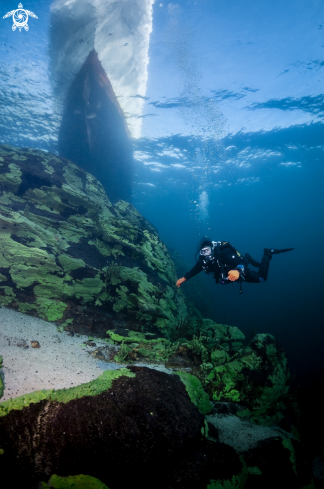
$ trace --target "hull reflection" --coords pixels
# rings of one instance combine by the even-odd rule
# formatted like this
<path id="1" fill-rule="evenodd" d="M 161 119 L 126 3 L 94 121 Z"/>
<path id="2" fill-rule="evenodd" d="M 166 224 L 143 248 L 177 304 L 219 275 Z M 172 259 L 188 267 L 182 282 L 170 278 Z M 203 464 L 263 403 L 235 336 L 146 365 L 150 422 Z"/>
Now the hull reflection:
<path id="1" fill-rule="evenodd" d="M 115 203 L 118 199 L 131 200 L 133 172 L 133 157 L 130 136 L 123 113 L 120 107 L 110 82 L 98 58 L 96 51 L 92 50 L 71 85 L 65 102 L 63 116 L 59 134 L 59 152 L 60 156 L 66 157 L 86 171 L 94 175 L 103 185 L 110 200 Z"/>

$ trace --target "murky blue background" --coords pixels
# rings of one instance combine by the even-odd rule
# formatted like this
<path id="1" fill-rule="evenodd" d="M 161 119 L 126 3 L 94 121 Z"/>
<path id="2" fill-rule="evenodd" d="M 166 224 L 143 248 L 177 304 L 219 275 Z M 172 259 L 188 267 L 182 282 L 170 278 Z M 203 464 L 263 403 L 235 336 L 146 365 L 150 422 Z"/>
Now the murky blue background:
<path id="1" fill-rule="evenodd" d="M 299 374 L 310 374 L 323 367 L 322 352 L 324 336 L 323 305 L 323 233 L 324 203 L 323 139 L 324 10 L 323 2 L 315 0 L 264 1 L 212 0 L 188 1 L 182 0 L 175 3 L 156 2 L 153 6 L 153 29 L 150 36 L 148 74 L 141 138 L 134 140 L 136 172 L 133 201 L 138 210 L 158 228 L 162 240 L 171 248 L 178 249 L 191 268 L 199 237 L 207 233 L 212 239 L 229 241 L 242 253 L 248 252 L 260 260 L 265 247 L 296 247 L 295 252 L 273 257 L 267 282 L 261 285 L 247 284 L 241 296 L 236 285 L 226 287 L 216 286 L 211 278 L 206 276 L 218 321 L 239 327 L 248 335 L 254 325 L 257 331 L 273 333 L 288 352 L 290 361 Z M 29 20 L 30 31 L 12 32 L 12 18 L 1 19 L 7 12 L 17 8 L 16 2 L 5 0 L 1 2 L 0 23 L 0 141 L 14 146 L 30 146 L 56 153 L 60 118 L 56 110 L 53 88 L 58 81 L 52 79 L 50 68 L 51 51 L 50 34 L 50 0 L 24 2 L 24 8 L 33 11 L 39 18 Z"/>

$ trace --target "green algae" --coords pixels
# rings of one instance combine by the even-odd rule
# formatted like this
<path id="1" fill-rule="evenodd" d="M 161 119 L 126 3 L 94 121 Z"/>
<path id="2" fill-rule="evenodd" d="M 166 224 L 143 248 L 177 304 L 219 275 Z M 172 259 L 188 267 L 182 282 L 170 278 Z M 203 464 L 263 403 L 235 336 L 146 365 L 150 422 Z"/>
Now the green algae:
<path id="1" fill-rule="evenodd" d="M 16 296 L 14 292 L 12 287 L 4 286 L 0 288 L 5 291 L 5 295 L 13 297 L 17 297 Z"/>
<path id="2" fill-rule="evenodd" d="M 2 286 L 1 285 L 0 290 L 2 290 L 7 298 L 12 298 L 9 300 L 11 300 L 16 297 L 16 295 L 12 287 L 4 286 Z"/>
<path id="3" fill-rule="evenodd" d="M 5 306 L 5 307 L 10 305 L 13 301 L 13 298 L 12 297 L 8 297 L 0 296 L 0 304 L 1 306 Z"/>
<path id="4" fill-rule="evenodd" d="M 8 168 L 10 171 L 1 175 L 0 176 L 0 184 L 4 184 L 6 189 L 7 190 L 12 191 L 14 192 L 18 190 L 19 186 L 21 183 L 21 179 L 22 173 L 20 169 L 16 164 L 10 163 L 9 162 Z M 13 159 L 17 159 L 19 158 L 15 158 Z"/>
<path id="5" fill-rule="evenodd" d="M 289 458 L 291 462 L 295 475 L 298 476 L 296 465 L 296 457 L 294 448 L 292 442 L 290 438 L 286 438 L 282 440 L 282 443 L 285 448 L 289 450 L 290 454 Z"/>
<path id="6" fill-rule="evenodd" d="M 209 359 L 209 353 L 207 349 L 203 344 L 199 337 L 194 336 L 192 342 L 190 342 L 189 346 L 196 355 L 201 357 L 203 363 L 208 363 Z"/>
<path id="7" fill-rule="evenodd" d="M 112 331 L 107 331 L 107 335 L 108 333 L 110 337 L 113 341 L 120 343 L 118 342 L 121 342 L 126 338 L 122 336 L 117 334 Z"/>
<path id="8" fill-rule="evenodd" d="M 44 319 L 48 321 L 56 321 L 62 318 L 64 312 L 67 307 L 65 303 L 41 297 L 36 300 L 38 307 L 39 316 Z"/>
<path id="9" fill-rule="evenodd" d="M 154 345 L 166 343 L 170 343 L 168 339 L 162 338 L 148 340 L 145 335 L 146 334 L 135 331 L 129 330 L 129 336 L 124 336 L 114 333 L 114 331 L 110 330 L 106 332 L 114 342 L 119 343 L 123 342 L 128 343 L 136 343 L 138 342 L 149 345 Z"/>
<path id="10" fill-rule="evenodd" d="M 213 399 L 217 401 L 223 399 L 228 401 L 239 402 L 240 400 L 240 395 L 239 391 L 235 389 L 237 380 L 237 374 L 242 371 L 242 366 L 238 360 L 235 360 L 224 365 L 214 368 L 207 378 L 210 382 L 212 380 L 216 387 L 216 388 L 213 394 Z"/>
<path id="11" fill-rule="evenodd" d="M 242 464 L 242 468 L 240 472 L 234 475 L 229 479 L 224 480 L 220 479 L 211 479 L 209 484 L 206 487 L 206 489 L 244 489 L 247 480 L 249 472 L 247 467 L 242 456 L 239 456 L 240 460 Z"/>
<path id="12" fill-rule="evenodd" d="M 250 466 L 252 467 L 248 467 L 248 470 L 249 474 L 254 475 L 262 475 L 262 472 L 260 468 L 256 466 Z"/>
<path id="13" fill-rule="evenodd" d="M 225 350 L 221 350 L 215 349 L 211 354 L 211 361 L 214 366 L 216 366 L 221 365 L 229 361 L 229 355 L 227 354 Z"/>
<path id="14" fill-rule="evenodd" d="M 53 390 L 44 390 L 38 391 L 11 399 L 0 403 L 0 416 L 6 416 L 11 410 L 21 410 L 33 403 L 36 403 L 42 400 L 46 400 L 53 402 L 67 403 L 72 400 L 86 396 L 95 396 L 100 394 L 105 391 L 110 389 L 114 380 L 122 376 L 134 378 L 135 374 L 130 371 L 126 368 L 122 368 L 118 370 L 106 370 L 96 379 L 88 383 L 67 389 Z"/>
<path id="15" fill-rule="evenodd" d="M 131 347 L 130 349 L 125 343 L 122 343 L 119 350 L 117 355 L 114 358 L 115 361 L 121 363 L 123 363 L 126 359 L 131 351 Z"/>
<path id="16" fill-rule="evenodd" d="M 277 412 L 276 406 L 280 400 L 286 396 L 289 389 L 290 375 L 287 362 L 287 357 L 271 335 L 256 335 L 246 348 L 232 357 L 226 363 L 214 367 L 206 379 L 209 384 L 212 397 L 216 401 L 225 401 L 240 402 L 250 409 L 253 420 L 260 416 L 265 424 L 274 420 L 273 414 L 267 420 L 267 411 Z M 278 412 L 275 422 L 279 422 L 282 415 Z"/>
<path id="17" fill-rule="evenodd" d="M 207 414 L 212 410 L 212 405 L 206 392 L 205 392 L 199 379 L 193 375 L 185 372 L 177 372 L 176 375 L 178 375 L 185 386 L 187 392 L 191 400 L 197 407 L 202 414 Z"/>
<path id="18" fill-rule="evenodd" d="M 23 303 L 19 303 L 18 306 L 18 311 L 23 313 L 27 313 L 27 314 L 34 310 L 37 310 L 37 306 L 35 304 Z"/>
<path id="19" fill-rule="evenodd" d="M 54 489 L 110 489 L 106 485 L 96 478 L 82 474 L 73 476 L 63 477 L 53 474 L 49 481 L 50 486 Z M 48 489 L 49 485 L 43 482 L 42 483 L 42 489 Z"/>
<path id="20" fill-rule="evenodd" d="M 312 479 L 310 483 L 306 485 L 301 487 L 301 489 L 316 489 L 316 486 L 313 480 Z"/>
<path id="21" fill-rule="evenodd" d="M 69 272 L 85 266 L 85 262 L 82 260 L 69 257 L 71 256 L 65 255 L 59 255 L 58 259 L 64 270 L 64 272 Z"/>
<path id="22" fill-rule="evenodd" d="M 148 320 L 152 314 L 155 316 L 165 316 L 170 309 L 176 311 L 177 308 L 173 302 L 169 300 L 170 292 L 167 287 L 163 298 L 157 299 L 160 294 L 160 290 L 149 281 L 146 274 L 137 267 L 130 268 L 120 266 L 110 277 L 110 283 L 113 284 L 119 283 L 128 284 L 130 281 L 130 286 L 134 287 L 134 284 L 137 288 L 137 293 L 129 293 L 129 287 L 125 285 L 120 285 L 116 290 L 118 296 L 119 296 L 113 306 L 113 310 L 116 312 L 129 308 L 133 309 L 135 307 L 139 310 L 137 316 L 138 319 L 145 319 L 145 315 L 148 315 Z M 172 294 L 174 294 L 171 288 Z"/>

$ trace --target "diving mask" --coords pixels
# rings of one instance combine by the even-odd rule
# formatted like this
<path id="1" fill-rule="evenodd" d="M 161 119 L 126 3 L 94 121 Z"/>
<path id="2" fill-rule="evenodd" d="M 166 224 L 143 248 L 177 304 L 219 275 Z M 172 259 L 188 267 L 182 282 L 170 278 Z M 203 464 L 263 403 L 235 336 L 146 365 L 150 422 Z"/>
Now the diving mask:
<path id="1" fill-rule="evenodd" d="M 204 257 L 209 257 L 209 259 L 212 255 L 212 248 L 210 247 L 205 247 L 200 250 L 200 255 Z"/>

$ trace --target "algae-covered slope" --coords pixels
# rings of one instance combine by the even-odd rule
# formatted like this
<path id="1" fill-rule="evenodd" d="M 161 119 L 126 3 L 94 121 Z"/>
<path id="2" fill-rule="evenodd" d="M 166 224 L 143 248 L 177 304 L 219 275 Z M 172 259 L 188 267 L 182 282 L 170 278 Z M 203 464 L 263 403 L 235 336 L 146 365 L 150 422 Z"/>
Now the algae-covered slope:
<path id="1" fill-rule="evenodd" d="M 155 326 L 162 331 L 175 321 L 176 315 L 186 316 L 186 306 L 182 295 L 174 286 L 176 278 L 173 264 L 165 247 L 153 226 L 140 215 L 133 206 L 122 200 L 112 206 L 101 185 L 95 178 L 67 160 L 38 150 L 16 148 L 0 145 L 0 304 L 53 321 L 67 322 L 80 331 L 104 332 L 112 324 L 132 324 L 133 329 L 146 325 Z"/>

